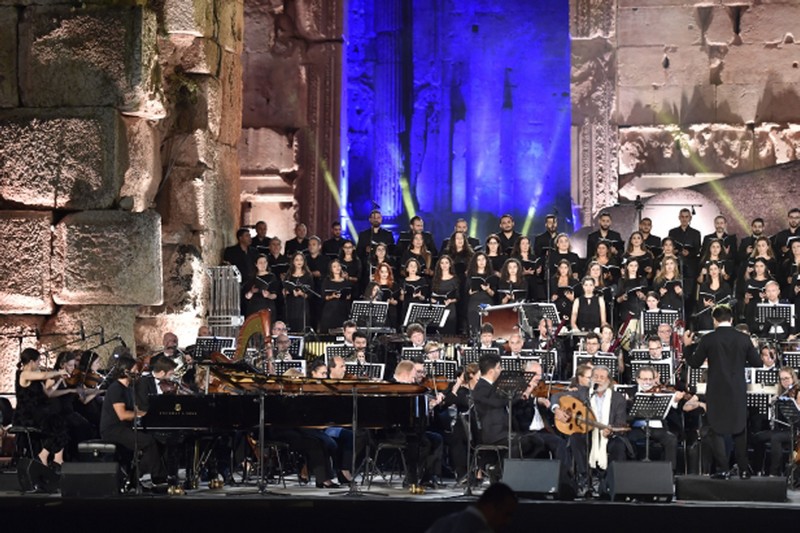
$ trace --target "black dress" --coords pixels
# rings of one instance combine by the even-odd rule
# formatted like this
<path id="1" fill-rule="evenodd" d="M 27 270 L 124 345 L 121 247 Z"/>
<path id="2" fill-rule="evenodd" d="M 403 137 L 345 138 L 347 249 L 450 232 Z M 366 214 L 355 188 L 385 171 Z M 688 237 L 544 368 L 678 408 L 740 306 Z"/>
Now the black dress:
<path id="1" fill-rule="evenodd" d="M 42 447 L 52 453 L 59 452 L 67 446 L 69 439 L 66 425 L 64 419 L 60 414 L 61 407 L 60 402 L 51 400 L 44 391 L 44 381 L 31 381 L 28 387 L 21 387 L 20 382 L 21 370 L 17 370 L 15 377 L 15 389 L 17 404 L 13 419 L 14 425 L 21 426 L 34 427 L 41 430 L 43 437 L 34 453 L 37 454 Z"/>
<path id="2" fill-rule="evenodd" d="M 579 303 L 578 314 L 576 322 L 577 327 L 582 331 L 591 331 L 601 326 L 601 318 L 599 302 L 599 299 L 596 295 L 589 298 L 582 296 L 578 299 Z"/>
<path id="3" fill-rule="evenodd" d="M 247 294 L 254 286 L 259 290 L 251 295 L 249 299 L 245 298 L 247 317 L 264 309 L 269 309 L 272 321 L 277 320 L 277 312 L 276 299 L 270 299 L 263 296 L 262 290 L 267 290 L 271 293 L 277 295 L 280 291 L 281 284 L 277 277 L 271 273 L 253 277 L 244 284 L 244 294 Z"/>
<path id="4" fill-rule="evenodd" d="M 349 318 L 352 299 L 352 283 L 346 280 L 335 281 L 327 277 L 322 281 L 323 308 L 320 323 L 320 332 L 326 334 L 329 330 L 342 327 L 343 322 Z M 327 300 L 327 297 L 337 293 L 341 295 L 339 299 L 335 298 Z"/>
<path id="5" fill-rule="evenodd" d="M 710 308 L 706 308 L 704 300 L 708 299 L 713 300 L 715 304 L 720 302 L 723 299 L 732 295 L 729 285 L 722 280 L 718 289 L 712 289 L 709 281 L 702 283 L 699 289 L 698 301 L 695 308 L 699 314 L 695 317 L 695 330 L 701 331 L 714 329 L 711 313 L 714 303 Z"/>
<path id="6" fill-rule="evenodd" d="M 451 299 L 458 300 L 460 291 L 459 282 L 459 278 L 456 276 L 447 280 L 442 280 L 437 283 L 434 280 L 431 296 L 431 302 L 437 304 L 444 304 L 445 300 Z M 439 332 L 444 335 L 456 335 L 457 320 L 456 313 L 457 302 L 446 306 L 449 313 L 445 326 Z"/>
<path id="7" fill-rule="evenodd" d="M 401 320 L 405 320 L 410 303 L 429 303 L 430 299 L 430 286 L 427 277 L 421 277 L 416 280 L 403 280 L 401 287 L 403 298 L 401 314 Z"/>
<path id="8" fill-rule="evenodd" d="M 294 296 L 294 289 L 299 286 L 304 286 L 313 287 L 313 280 L 311 274 L 304 274 L 301 276 L 287 276 L 282 287 L 288 292 L 285 296 L 286 306 L 286 316 L 288 329 L 292 332 L 302 332 L 305 326 L 310 326 L 309 315 L 309 308 L 307 304 L 307 299 L 302 296 Z"/>
<path id="9" fill-rule="evenodd" d="M 498 276 L 483 274 L 476 274 L 466 279 L 466 290 L 465 292 L 468 296 L 467 312 L 469 329 L 472 336 L 476 335 L 480 332 L 481 320 L 480 307 L 486 305 L 491 305 L 495 299 L 489 293 L 483 290 L 482 285 L 488 285 L 493 294 L 497 289 L 497 283 L 499 280 Z M 473 291 L 472 295 L 469 291 Z"/>

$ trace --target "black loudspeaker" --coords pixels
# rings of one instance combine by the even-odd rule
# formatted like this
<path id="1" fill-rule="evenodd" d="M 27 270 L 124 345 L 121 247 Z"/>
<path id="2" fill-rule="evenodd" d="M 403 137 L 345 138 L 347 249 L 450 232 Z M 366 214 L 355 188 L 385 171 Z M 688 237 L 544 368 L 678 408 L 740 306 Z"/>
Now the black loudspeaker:
<path id="1" fill-rule="evenodd" d="M 787 477 L 753 477 L 747 480 L 742 480 L 735 477 L 728 480 L 715 480 L 705 476 L 689 475 L 689 476 L 676 476 L 676 496 L 677 500 L 714 501 L 759 502 L 785 502 L 787 498 Z"/>
<path id="2" fill-rule="evenodd" d="M 652 501 L 657 502 L 671 502 L 673 495 L 673 477 L 671 463 L 667 462 L 612 462 L 607 470 L 606 479 L 606 488 L 612 500 L 623 500 L 627 499 Z"/>
<path id="3" fill-rule="evenodd" d="M 541 499 L 551 499 L 570 500 L 575 498 L 575 490 L 564 465 L 559 460 L 519 459 L 506 459 L 504 463 L 502 482 L 506 484 L 522 497 Z"/>
<path id="4" fill-rule="evenodd" d="M 33 491 L 51 493 L 57 492 L 59 488 L 59 476 L 52 469 L 38 461 L 23 457 L 18 460 L 17 467 L 17 473 L 20 491 L 29 492 Z"/>
<path id="5" fill-rule="evenodd" d="M 66 463 L 62 466 L 61 489 L 61 496 L 68 498 L 101 497 L 109 497 L 118 495 L 120 486 L 119 479 L 119 467 L 117 462 L 94 462 L 92 463 Z"/>

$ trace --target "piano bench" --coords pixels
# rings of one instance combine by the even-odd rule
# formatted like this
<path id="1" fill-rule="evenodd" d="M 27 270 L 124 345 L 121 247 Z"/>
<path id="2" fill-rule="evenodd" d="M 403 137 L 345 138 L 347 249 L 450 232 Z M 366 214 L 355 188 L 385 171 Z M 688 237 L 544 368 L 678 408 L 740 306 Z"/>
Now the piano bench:
<path id="1" fill-rule="evenodd" d="M 116 456 L 117 448 L 116 444 L 100 440 L 90 440 L 79 443 L 77 447 L 82 462 L 112 462 L 116 460 Z"/>
<path id="2" fill-rule="evenodd" d="M 406 443 L 390 442 L 380 442 L 377 447 L 374 455 L 369 461 L 367 468 L 367 489 L 369 489 L 376 472 L 385 480 L 387 475 L 378 467 L 378 460 L 382 451 L 397 452 L 400 456 L 404 478 L 408 478 L 408 470 L 405 453 L 406 447 Z M 389 472 L 389 484 L 391 485 L 394 474 L 394 470 Z"/>

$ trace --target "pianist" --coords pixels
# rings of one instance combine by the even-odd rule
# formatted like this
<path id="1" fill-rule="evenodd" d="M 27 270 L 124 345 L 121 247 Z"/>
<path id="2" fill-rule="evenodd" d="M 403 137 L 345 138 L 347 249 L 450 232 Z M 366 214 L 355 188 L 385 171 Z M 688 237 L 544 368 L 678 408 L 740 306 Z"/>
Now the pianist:
<path id="1" fill-rule="evenodd" d="M 156 442 L 153 436 L 141 431 L 134 431 L 132 423 L 146 413 L 136 409 L 134 401 L 134 390 L 131 383 L 132 378 L 130 372 L 135 364 L 134 359 L 128 356 L 122 356 L 117 361 L 116 366 L 120 371 L 119 377 L 110 385 L 103 405 L 100 424 L 100 432 L 102 439 L 122 447 L 132 452 L 138 447 L 141 454 L 139 469 L 141 473 L 150 473 L 152 482 L 156 485 L 166 483 L 166 470 L 161 460 Z"/>

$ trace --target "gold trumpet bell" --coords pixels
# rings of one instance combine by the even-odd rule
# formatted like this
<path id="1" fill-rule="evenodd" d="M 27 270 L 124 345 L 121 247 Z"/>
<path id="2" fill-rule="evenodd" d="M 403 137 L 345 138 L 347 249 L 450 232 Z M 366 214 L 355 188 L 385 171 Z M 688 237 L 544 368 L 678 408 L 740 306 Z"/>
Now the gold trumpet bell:
<path id="1" fill-rule="evenodd" d="M 224 486 L 224 481 L 221 479 L 217 478 L 210 481 L 209 482 L 209 488 L 213 490 L 218 490 L 223 488 Z"/>
<path id="2" fill-rule="evenodd" d="M 421 495 L 425 494 L 426 490 L 424 486 L 420 485 L 412 484 L 409 488 L 409 493 L 412 494 L 417 495 Z"/>
<path id="3" fill-rule="evenodd" d="M 167 491 L 168 495 L 177 496 L 182 496 L 186 494 L 184 489 L 182 486 L 178 485 L 172 485 L 168 487 Z"/>

